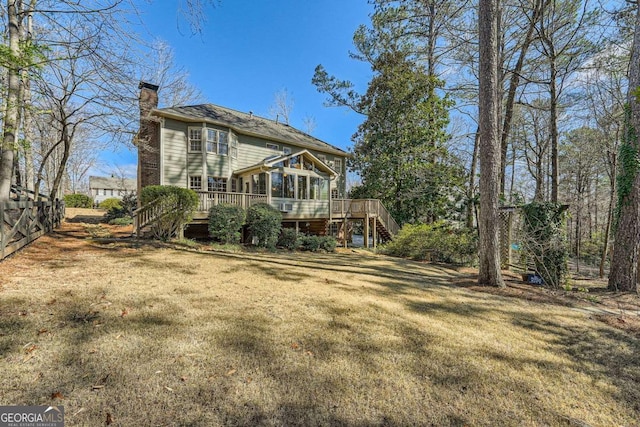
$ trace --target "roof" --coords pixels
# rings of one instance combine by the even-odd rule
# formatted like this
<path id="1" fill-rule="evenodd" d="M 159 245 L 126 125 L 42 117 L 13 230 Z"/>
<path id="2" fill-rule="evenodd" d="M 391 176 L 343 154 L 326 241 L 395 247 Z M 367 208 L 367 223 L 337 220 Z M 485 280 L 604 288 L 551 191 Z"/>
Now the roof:
<path id="1" fill-rule="evenodd" d="M 294 153 L 283 155 L 273 155 L 266 158 L 260 162 L 251 166 L 238 170 L 233 172 L 237 174 L 242 174 L 257 169 L 262 170 L 272 168 L 278 163 L 292 157 L 302 155 L 311 159 L 322 169 L 330 175 L 335 177 L 339 174 L 324 162 L 305 149 Z"/>
<path id="2" fill-rule="evenodd" d="M 137 180 L 135 179 L 122 178 L 110 177 L 105 177 L 89 176 L 89 185 L 90 189 L 114 189 L 130 191 L 137 191 Z"/>
<path id="3" fill-rule="evenodd" d="M 152 112 L 162 117 L 167 117 L 189 122 L 205 122 L 232 128 L 236 133 L 259 137 L 281 143 L 295 145 L 300 147 L 324 152 L 342 156 L 350 156 L 347 152 L 301 131 L 287 124 L 264 118 L 258 116 L 211 104 L 200 104 L 202 105 L 185 106 L 156 109 Z"/>

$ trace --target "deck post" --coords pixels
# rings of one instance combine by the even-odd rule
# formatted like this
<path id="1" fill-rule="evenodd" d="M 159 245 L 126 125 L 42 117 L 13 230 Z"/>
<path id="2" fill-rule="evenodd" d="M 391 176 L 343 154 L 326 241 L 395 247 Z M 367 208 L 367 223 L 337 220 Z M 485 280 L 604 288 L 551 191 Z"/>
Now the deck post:
<path id="1" fill-rule="evenodd" d="M 377 222 L 375 217 L 373 217 L 372 220 L 373 229 L 372 232 L 373 244 L 373 248 L 376 249 L 377 231 Z"/>
<path id="2" fill-rule="evenodd" d="M 365 215 L 364 224 L 364 233 L 363 231 L 364 237 L 363 235 L 364 241 L 364 246 L 365 248 L 369 248 L 369 218 L 368 214 Z"/>
<path id="3" fill-rule="evenodd" d="M 344 247 L 346 249 L 348 246 L 348 231 L 346 214 L 343 218 L 342 227 L 342 231 Z"/>

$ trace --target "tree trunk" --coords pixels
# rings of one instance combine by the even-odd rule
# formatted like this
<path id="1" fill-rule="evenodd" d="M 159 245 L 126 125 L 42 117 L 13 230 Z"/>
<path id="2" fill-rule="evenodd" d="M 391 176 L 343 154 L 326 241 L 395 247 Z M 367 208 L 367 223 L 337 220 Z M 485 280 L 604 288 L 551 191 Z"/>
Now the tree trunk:
<path id="1" fill-rule="evenodd" d="M 475 203 L 475 196 L 476 174 L 478 160 L 479 142 L 479 128 L 478 128 L 475 135 L 474 142 L 474 146 L 471 165 L 470 171 L 468 192 L 467 196 L 468 198 L 468 202 L 466 216 L 466 226 L 469 228 L 473 228 L 474 223 Z"/>
<path id="2" fill-rule="evenodd" d="M 551 203 L 558 203 L 558 183 L 559 179 L 558 160 L 558 136 L 557 117 L 558 99 L 556 82 L 557 74 L 555 58 L 552 57 L 550 87 L 550 128 L 551 150 Z"/>
<path id="3" fill-rule="evenodd" d="M 627 97 L 628 106 L 626 113 L 624 141 L 621 145 L 621 154 L 619 158 L 620 178 L 617 188 L 619 195 L 618 206 L 620 214 L 618 220 L 615 234 L 614 247 L 608 285 L 609 289 L 619 291 L 632 291 L 637 290 L 639 257 L 640 241 L 640 173 L 638 163 L 640 155 L 640 145 L 637 132 L 640 127 L 640 103 L 637 97 L 637 91 L 640 86 L 640 2 L 636 2 L 636 18 L 633 43 L 629 69 L 629 83 Z"/>
<path id="4" fill-rule="evenodd" d="M 16 139 L 18 120 L 20 81 L 20 76 L 18 66 L 15 59 L 20 57 L 20 23 L 18 13 L 18 0 L 8 0 L 6 13 L 8 22 L 9 48 L 10 52 L 14 59 L 7 70 L 7 88 L 6 111 L 4 119 L 2 147 L 2 156 L 0 159 L 0 201 L 9 199 L 14 166 L 14 161 L 16 146 Z"/>
<path id="5" fill-rule="evenodd" d="M 486 285 L 504 287 L 500 266 L 499 239 L 499 217 L 498 204 L 500 188 L 500 137 L 498 111 L 498 67 L 497 0 L 479 0 L 479 117 L 480 175 L 480 207 L 479 230 L 480 234 L 479 249 L 479 284 Z"/>

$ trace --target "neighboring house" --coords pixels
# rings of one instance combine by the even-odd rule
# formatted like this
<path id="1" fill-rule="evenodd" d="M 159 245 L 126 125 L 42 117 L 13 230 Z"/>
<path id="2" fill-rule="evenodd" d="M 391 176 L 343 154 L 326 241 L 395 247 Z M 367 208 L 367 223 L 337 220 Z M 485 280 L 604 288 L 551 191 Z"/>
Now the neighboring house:
<path id="1" fill-rule="evenodd" d="M 346 195 L 346 166 L 347 152 L 283 123 L 211 104 L 165 108 L 157 109 L 157 86 L 141 82 L 140 102 L 141 124 L 136 140 L 138 148 L 138 190 L 148 185 L 174 185 L 195 190 L 200 198 L 199 214 L 196 219 L 205 219 L 210 206 L 219 203 L 230 203 L 248 207 L 254 203 L 262 201 L 270 204 L 282 212 L 284 226 L 311 233 L 324 234 L 332 223 L 344 222 L 348 216 L 344 199 Z"/>
<path id="2" fill-rule="evenodd" d="M 93 198 L 94 202 L 98 204 L 109 198 L 115 198 L 122 199 L 124 195 L 137 192 L 137 184 L 136 179 L 131 179 L 111 177 L 103 177 L 89 176 L 89 185 L 91 197 Z"/>

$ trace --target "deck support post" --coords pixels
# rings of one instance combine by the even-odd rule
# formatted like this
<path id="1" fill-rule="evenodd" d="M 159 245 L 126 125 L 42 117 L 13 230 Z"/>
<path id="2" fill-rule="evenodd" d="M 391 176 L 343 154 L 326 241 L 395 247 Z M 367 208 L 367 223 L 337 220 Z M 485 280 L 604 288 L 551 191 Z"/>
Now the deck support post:
<path id="1" fill-rule="evenodd" d="M 368 213 L 365 217 L 364 222 L 364 233 L 363 231 L 364 237 L 364 246 L 365 248 L 369 248 L 369 231 L 370 233 L 369 226 L 369 216 Z"/>
<path id="2" fill-rule="evenodd" d="M 376 249 L 377 231 L 377 221 L 375 217 L 373 218 L 372 219 L 372 234 L 373 244 L 373 248 Z"/>
<path id="3" fill-rule="evenodd" d="M 342 226 L 342 231 L 344 247 L 346 249 L 348 246 L 348 229 L 346 215 L 343 219 Z"/>

